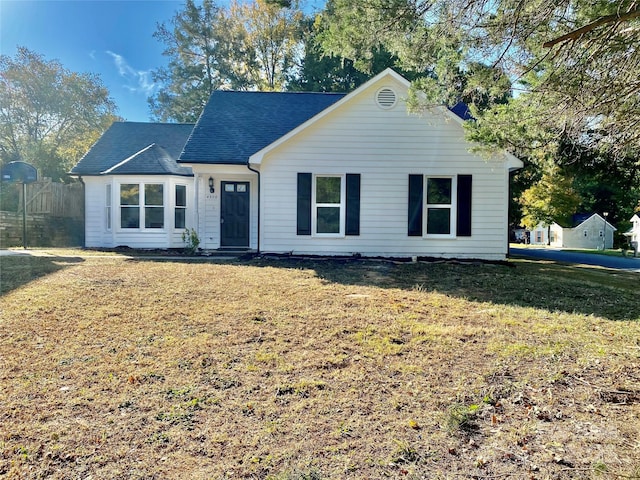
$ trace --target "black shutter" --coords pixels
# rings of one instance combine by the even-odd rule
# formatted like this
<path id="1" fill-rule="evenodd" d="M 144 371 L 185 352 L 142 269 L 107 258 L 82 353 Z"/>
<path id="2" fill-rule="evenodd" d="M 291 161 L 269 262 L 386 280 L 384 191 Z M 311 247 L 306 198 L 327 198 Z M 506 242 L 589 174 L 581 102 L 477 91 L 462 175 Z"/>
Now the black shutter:
<path id="1" fill-rule="evenodd" d="M 297 173 L 297 235 L 311 235 L 311 209 L 312 177 L 312 173 Z"/>
<path id="2" fill-rule="evenodd" d="M 422 236 L 423 232 L 423 186 L 424 184 L 423 175 L 409 175 L 408 218 L 408 236 Z"/>
<path id="3" fill-rule="evenodd" d="M 346 218 L 345 235 L 360 235 L 360 174 L 346 174 Z"/>
<path id="4" fill-rule="evenodd" d="M 457 217 L 456 236 L 471 236 L 472 214 L 472 175 L 457 175 Z"/>

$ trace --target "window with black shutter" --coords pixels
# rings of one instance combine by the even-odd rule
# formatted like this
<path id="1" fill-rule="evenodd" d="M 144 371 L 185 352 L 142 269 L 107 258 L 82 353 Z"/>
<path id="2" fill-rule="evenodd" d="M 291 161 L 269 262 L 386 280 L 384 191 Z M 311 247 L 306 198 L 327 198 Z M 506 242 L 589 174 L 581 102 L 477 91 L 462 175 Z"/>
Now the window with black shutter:
<path id="1" fill-rule="evenodd" d="M 343 175 L 298 173 L 297 182 L 297 235 L 329 236 L 360 235 L 360 174 L 349 174 Z"/>

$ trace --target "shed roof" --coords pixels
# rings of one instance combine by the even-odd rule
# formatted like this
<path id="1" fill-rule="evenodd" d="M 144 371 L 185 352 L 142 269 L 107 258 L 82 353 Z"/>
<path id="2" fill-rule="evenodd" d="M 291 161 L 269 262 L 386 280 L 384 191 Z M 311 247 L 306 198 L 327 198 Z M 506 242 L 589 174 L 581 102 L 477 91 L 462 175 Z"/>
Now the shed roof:
<path id="1" fill-rule="evenodd" d="M 234 164 L 246 164 L 250 156 L 278 139 L 344 97 L 344 93 L 271 92 L 270 92 L 215 91 L 211 96 L 192 132 L 179 159 L 180 162 L 193 163 Z"/>
<path id="2" fill-rule="evenodd" d="M 75 175 L 136 174 L 164 174 L 187 175 L 191 174 L 190 169 L 177 164 L 177 160 L 193 128 L 193 124 L 148 123 L 138 122 L 114 122 L 100 138 L 72 169 L 70 174 Z"/>

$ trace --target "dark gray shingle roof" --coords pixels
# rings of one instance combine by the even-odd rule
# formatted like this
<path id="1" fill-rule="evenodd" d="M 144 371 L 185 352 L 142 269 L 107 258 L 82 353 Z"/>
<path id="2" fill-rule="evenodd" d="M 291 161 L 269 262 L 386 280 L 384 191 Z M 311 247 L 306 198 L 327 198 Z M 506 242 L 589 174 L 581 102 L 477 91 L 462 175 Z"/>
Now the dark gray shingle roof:
<path id="1" fill-rule="evenodd" d="M 114 122 L 110 127 L 72 169 L 70 173 L 76 175 L 102 175 L 117 166 L 110 174 L 162 174 L 191 175 L 190 169 L 178 165 L 176 161 L 193 128 L 193 124 L 182 124 L 127 122 Z"/>
<path id="2" fill-rule="evenodd" d="M 251 92 L 217 91 L 212 94 L 180 156 L 179 161 L 191 163 L 232 164 L 245 164 L 250 156 L 278 139 L 344 97 L 346 94 L 293 92 Z"/>
<path id="3" fill-rule="evenodd" d="M 161 174 L 191 176 L 192 172 L 190 168 L 178 165 L 175 159 L 170 156 L 166 150 L 154 143 L 138 152 L 122 162 L 100 173 L 107 175 L 117 175 L 121 174 L 125 175 L 144 174 Z"/>

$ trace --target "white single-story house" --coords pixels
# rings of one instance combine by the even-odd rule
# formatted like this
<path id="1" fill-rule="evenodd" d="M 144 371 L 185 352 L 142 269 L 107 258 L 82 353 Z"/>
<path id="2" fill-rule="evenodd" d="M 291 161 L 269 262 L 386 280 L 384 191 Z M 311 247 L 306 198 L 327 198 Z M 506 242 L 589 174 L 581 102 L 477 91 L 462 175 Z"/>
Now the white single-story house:
<path id="1" fill-rule="evenodd" d="M 555 222 L 549 226 L 542 224 L 538 225 L 530 234 L 530 243 L 533 245 L 548 245 L 554 247 L 588 249 L 603 249 L 603 244 L 606 249 L 613 248 L 613 241 L 614 233 L 617 229 L 598 214 L 583 215 L 574 216 L 574 227 L 563 227 Z"/>
<path id="2" fill-rule="evenodd" d="M 629 241 L 633 247 L 635 242 L 635 248 L 637 251 L 640 244 L 640 214 L 635 213 L 630 220 L 632 226 L 630 230 L 623 234 L 629 239 Z"/>
<path id="3" fill-rule="evenodd" d="M 473 145 L 464 138 L 463 119 L 447 108 L 434 108 L 419 115 L 408 113 L 405 101 L 410 83 L 389 68 L 349 94 L 214 91 L 196 125 L 115 123 L 70 172 L 85 182 L 86 247 L 176 248 L 184 246 L 181 237 L 186 228 L 195 228 L 204 250 L 230 249 L 276 253 L 381 256 L 417 256 L 504 259 L 508 250 L 508 197 L 510 172 L 522 167 L 522 161 L 505 152 L 486 159 L 469 151 Z"/>

